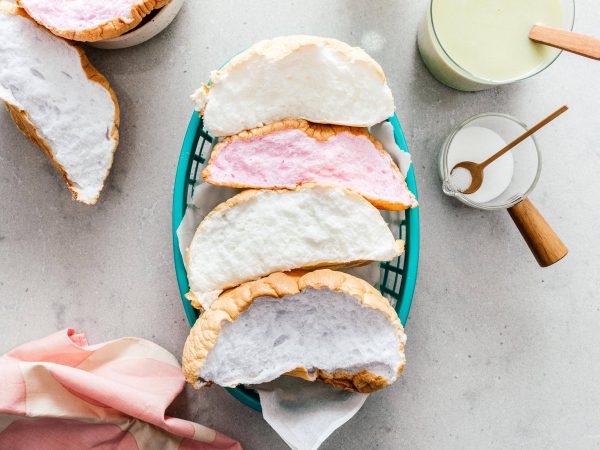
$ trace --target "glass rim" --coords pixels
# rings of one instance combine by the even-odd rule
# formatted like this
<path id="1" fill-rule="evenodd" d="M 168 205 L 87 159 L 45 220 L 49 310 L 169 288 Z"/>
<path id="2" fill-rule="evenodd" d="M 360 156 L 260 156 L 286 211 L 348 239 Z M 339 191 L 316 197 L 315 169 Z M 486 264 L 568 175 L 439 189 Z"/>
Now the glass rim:
<path id="1" fill-rule="evenodd" d="M 521 127 L 525 132 L 529 129 L 527 125 L 509 114 L 491 112 L 493 113 L 484 113 L 473 116 L 464 121 L 452 131 L 444 143 L 441 152 L 441 158 L 440 160 L 443 189 L 445 194 L 456 198 L 463 203 L 471 207 L 483 210 L 497 210 L 510 208 L 528 197 L 530 193 L 534 190 L 540 178 L 542 165 L 542 155 L 537 141 L 534 134 L 526 139 L 532 139 L 538 160 L 536 174 L 529 188 L 522 194 L 517 194 L 510 198 L 508 202 L 503 204 L 490 206 L 472 201 L 464 194 L 454 189 L 447 189 L 450 174 L 447 162 L 448 151 L 457 133 L 466 127 L 471 123 L 479 119 L 489 117 L 496 117 L 511 121 Z"/>
<path id="2" fill-rule="evenodd" d="M 472 78 L 477 82 L 490 85 L 502 85 L 524 80 L 532 77 L 542 72 L 552 65 L 558 58 L 562 54 L 563 50 L 559 49 L 554 57 L 538 69 L 530 73 L 525 76 L 517 77 L 505 80 L 491 80 L 475 74 L 458 63 L 449 54 L 444 47 L 437 33 L 433 16 L 433 5 L 435 0 L 430 0 L 429 11 L 429 21 L 432 28 L 435 39 L 446 57 L 462 72 Z M 575 0 L 565 0 L 571 7 L 572 16 L 568 29 L 572 32 L 575 21 Z"/>

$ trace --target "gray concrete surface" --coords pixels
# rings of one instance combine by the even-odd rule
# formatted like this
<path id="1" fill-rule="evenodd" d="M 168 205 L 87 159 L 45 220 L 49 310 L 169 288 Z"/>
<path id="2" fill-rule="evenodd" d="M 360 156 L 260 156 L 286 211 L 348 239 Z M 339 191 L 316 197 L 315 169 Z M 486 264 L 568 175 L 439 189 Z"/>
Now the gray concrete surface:
<path id="1" fill-rule="evenodd" d="M 384 66 L 414 158 L 421 199 L 422 251 L 418 284 L 408 325 L 407 370 L 399 383 L 370 397 L 360 413 L 328 439 L 322 449 L 600 448 L 600 248 L 599 229 L 600 211 L 600 63 L 565 54 L 542 75 L 519 84 L 476 94 L 458 93 L 433 80 L 418 57 L 415 42 L 417 24 L 427 4 L 424 0 L 237 1 L 189 0 L 178 18 L 164 34 L 139 47 L 120 51 L 89 50 L 89 58 L 109 78 L 118 95 L 122 112 L 121 142 L 108 183 L 97 206 L 89 207 L 73 202 L 63 183 L 43 154 L 19 133 L 4 110 L 0 112 L 0 352 L 68 326 L 86 332 L 91 342 L 133 335 L 151 339 L 179 355 L 188 330 L 178 294 L 172 263 L 170 218 L 172 187 L 180 146 L 192 108 L 187 97 L 210 72 L 232 55 L 258 39 L 293 33 L 325 34 L 364 47 Z M 454 126 L 473 114 L 490 111 L 508 112 L 531 124 L 566 102 L 572 109 L 538 136 L 544 152 L 544 174 L 532 198 L 571 249 L 567 259 L 544 271 L 537 266 L 505 212 L 486 213 L 470 209 L 442 195 L 437 175 L 436 156 L 443 139 Z M 239 439 L 247 449 L 285 449 L 285 445 L 257 414 L 217 387 L 197 393 L 187 389 L 171 413 L 202 422 Z M 594 0 L 580 0 L 576 30 L 600 35 L 600 10 Z"/>

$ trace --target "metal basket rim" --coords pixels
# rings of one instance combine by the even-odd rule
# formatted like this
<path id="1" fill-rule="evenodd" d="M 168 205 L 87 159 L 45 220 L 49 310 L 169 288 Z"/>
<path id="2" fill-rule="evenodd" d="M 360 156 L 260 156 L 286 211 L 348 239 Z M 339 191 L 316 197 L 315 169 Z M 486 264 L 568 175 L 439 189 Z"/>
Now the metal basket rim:
<path id="1" fill-rule="evenodd" d="M 189 289 L 187 275 L 179 247 L 179 240 L 176 232 L 184 216 L 187 206 L 188 189 L 190 185 L 188 181 L 194 159 L 193 157 L 198 143 L 203 134 L 205 138 L 210 136 L 202 129 L 202 121 L 198 113 L 194 112 L 187 127 L 178 162 L 173 191 L 172 222 L 172 235 L 174 264 L 180 295 L 188 323 L 193 326 L 197 318 L 197 312 L 185 297 Z M 401 299 L 395 308 L 402 323 L 405 327 L 409 314 L 416 283 L 420 250 L 419 207 L 405 210 L 405 247 L 402 276 L 399 291 Z M 226 388 L 235 398 L 250 407 L 260 412 L 261 408 L 257 395 L 242 387 Z M 402 150 L 409 152 L 408 146 L 396 113 L 388 119 L 393 128 L 395 141 Z M 417 187 L 413 163 L 406 177 L 406 182 L 410 190 L 418 198 Z"/>

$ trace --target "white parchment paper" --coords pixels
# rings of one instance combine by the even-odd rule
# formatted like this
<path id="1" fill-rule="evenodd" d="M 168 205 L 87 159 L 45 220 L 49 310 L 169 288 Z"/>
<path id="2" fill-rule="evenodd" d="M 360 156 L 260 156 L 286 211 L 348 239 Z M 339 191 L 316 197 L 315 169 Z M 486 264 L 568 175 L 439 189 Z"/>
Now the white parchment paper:
<path id="1" fill-rule="evenodd" d="M 309 382 L 295 377 L 282 377 L 272 382 L 264 384 L 256 388 L 259 394 L 264 418 L 278 433 L 291 449 L 298 450 L 315 450 L 338 428 L 355 415 L 367 399 L 368 394 L 353 393 L 334 388 L 322 382 Z"/>

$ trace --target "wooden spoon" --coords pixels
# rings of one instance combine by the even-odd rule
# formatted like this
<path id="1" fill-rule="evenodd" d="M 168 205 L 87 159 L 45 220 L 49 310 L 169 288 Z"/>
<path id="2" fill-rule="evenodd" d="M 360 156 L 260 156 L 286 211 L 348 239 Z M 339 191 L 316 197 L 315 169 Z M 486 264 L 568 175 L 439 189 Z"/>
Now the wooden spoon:
<path id="1" fill-rule="evenodd" d="M 477 163 L 470 161 L 464 161 L 457 164 L 451 169 L 450 174 L 454 173 L 454 169 L 461 168 L 469 171 L 471 178 L 471 183 L 466 189 L 461 191 L 464 194 L 471 194 L 475 192 L 481 187 L 483 180 L 484 170 L 488 165 L 492 163 L 536 132 L 563 113 L 568 110 L 568 106 L 564 105 L 553 113 L 525 132 L 517 138 L 500 150 L 481 163 Z"/>
<path id="2" fill-rule="evenodd" d="M 591 58 L 596 60 L 600 60 L 600 39 L 589 36 L 576 33 L 568 30 L 543 26 L 539 25 L 535 25 L 530 29 L 529 38 L 535 42 L 547 45 L 586 57 Z"/>
<path id="3" fill-rule="evenodd" d="M 568 252 L 567 248 L 558 236 L 529 199 L 524 199 L 507 210 L 540 266 L 547 267 L 561 260 Z M 483 169 L 503 155 L 568 109 L 565 105 L 540 122 L 482 163 L 477 163 L 466 161 L 456 164 L 451 172 L 460 167 L 468 170 L 471 175 L 471 185 L 462 193 L 469 194 L 478 190 L 483 182 Z"/>

